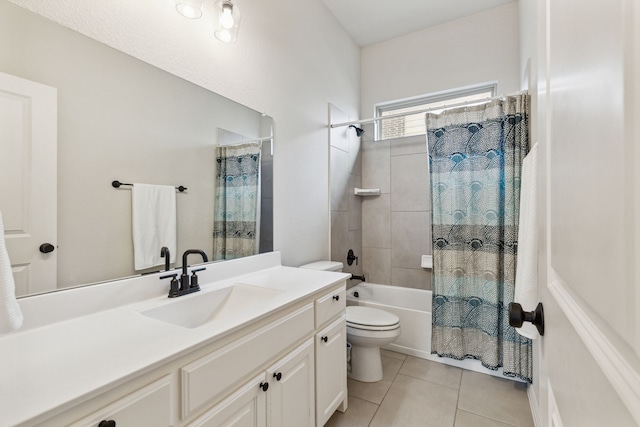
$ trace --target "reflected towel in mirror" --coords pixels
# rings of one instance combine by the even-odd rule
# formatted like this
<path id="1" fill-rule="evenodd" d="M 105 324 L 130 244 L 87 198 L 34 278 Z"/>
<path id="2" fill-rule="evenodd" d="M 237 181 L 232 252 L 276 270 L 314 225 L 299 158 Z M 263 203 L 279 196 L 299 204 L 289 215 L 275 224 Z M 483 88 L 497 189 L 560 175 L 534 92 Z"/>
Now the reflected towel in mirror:
<path id="1" fill-rule="evenodd" d="M 162 246 L 169 248 L 171 255 L 171 263 L 175 262 L 177 250 L 176 221 L 176 188 L 172 186 L 134 183 L 132 189 L 132 228 L 134 248 L 135 270 L 140 270 L 164 264 L 164 260 L 160 255 Z"/>
<path id="2" fill-rule="evenodd" d="M 16 299 L 15 290 L 15 284 L 11 264 L 5 242 L 4 227 L 1 211 L 0 213 L 0 333 L 5 333 L 10 332 L 21 327 L 23 322 L 23 316 L 19 305 Z"/>

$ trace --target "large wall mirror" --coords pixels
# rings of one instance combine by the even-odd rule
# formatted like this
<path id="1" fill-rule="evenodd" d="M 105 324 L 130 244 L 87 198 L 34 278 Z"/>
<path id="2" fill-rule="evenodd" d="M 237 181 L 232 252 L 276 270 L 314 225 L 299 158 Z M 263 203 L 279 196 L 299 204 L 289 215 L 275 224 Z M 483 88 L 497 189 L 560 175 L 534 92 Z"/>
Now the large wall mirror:
<path id="1" fill-rule="evenodd" d="M 177 209 L 177 255 L 190 248 L 202 249 L 211 256 L 213 249 L 213 237 L 216 148 L 220 135 L 235 135 L 242 140 L 260 139 L 273 135 L 273 123 L 271 118 L 7 2 L 0 0 L 0 72 L 55 88 L 57 92 L 57 174 L 56 198 L 57 228 L 54 252 L 37 254 L 42 258 L 53 257 L 56 265 L 55 279 L 49 284 L 26 280 L 16 280 L 17 294 L 24 295 L 105 281 L 160 270 L 135 271 L 133 257 L 131 187 L 112 188 L 112 181 L 182 186 L 189 190 L 176 193 Z M 272 167 L 273 139 L 262 141 L 260 236 L 258 251 L 265 252 L 272 250 Z M 4 196 L 0 196 L 0 212 L 22 202 L 10 198 L 8 188 L 29 187 L 24 171 L 17 170 L 2 188 Z M 11 222 L 15 220 L 10 215 L 4 218 L 8 241 L 11 237 Z M 173 267 L 182 265 L 179 256 Z"/>

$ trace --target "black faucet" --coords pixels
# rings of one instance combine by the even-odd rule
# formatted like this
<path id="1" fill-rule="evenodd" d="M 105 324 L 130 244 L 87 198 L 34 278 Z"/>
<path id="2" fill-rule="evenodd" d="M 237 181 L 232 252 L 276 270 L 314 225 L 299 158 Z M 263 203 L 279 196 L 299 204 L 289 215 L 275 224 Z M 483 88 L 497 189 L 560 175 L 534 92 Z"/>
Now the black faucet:
<path id="1" fill-rule="evenodd" d="M 181 290 L 197 287 L 197 289 L 191 292 L 199 290 L 198 280 L 195 272 L 204 270 L 206 268 L 192 270 L 191 284 L 189 281 L 189 277 L 187 273 L 187 258 L 189 254 L 199 254 L 203 257 L 203 262 L 208 262 L 208 258 L 205 252 L 201 250 L 189 249 L 184 252 L 182 258 L 182 272 L 180 280 Z"/>
<path id="2" fill-rule="evenodd" d="M 165 271 L 169 271 L 170 269 L 170 251 L 168 247 L 162 247 L 161 250 L 160 256 L 164 258 L 165 258 Z"/>
<path id="3" fill-rule="evenodd" d="M 177 279 L 177 274 L 171 274 L 159 277 L 161 279 L 172 278 L 168 298 L 172 298 L 199 291 L 200 289 L 198 282 L 198 277 L 196 273 L 206 269 L 205 267 L 191 270 L 192 274 L 190 280 L 187 271 L 187 258 L 189 254 L 199 254 L 203 257 L 203 262 L 208 262 L 208 258 L 205 252 L 201 250 L 190 249 L 184 252 L 182 259 L 183 262 L 182 267 L 182 272 L 179 282 Z M 168 248 L 166 251 L 167 259 L 169 253 Z M 168 262 L 164 263 L 168 266 Z"/>

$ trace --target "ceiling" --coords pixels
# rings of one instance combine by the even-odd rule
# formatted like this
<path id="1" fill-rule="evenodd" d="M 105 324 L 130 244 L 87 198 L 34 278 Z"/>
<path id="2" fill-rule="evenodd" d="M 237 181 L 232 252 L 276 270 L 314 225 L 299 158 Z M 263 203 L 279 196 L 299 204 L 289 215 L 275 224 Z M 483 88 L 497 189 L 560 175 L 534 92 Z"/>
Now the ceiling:
<path id="1" fill-rule="evenodd" d="M 394 38 L 443 23 L 513 2 L 514 0 L 323 0 L 327 6 L 358 45 L 362 47 Z"/>

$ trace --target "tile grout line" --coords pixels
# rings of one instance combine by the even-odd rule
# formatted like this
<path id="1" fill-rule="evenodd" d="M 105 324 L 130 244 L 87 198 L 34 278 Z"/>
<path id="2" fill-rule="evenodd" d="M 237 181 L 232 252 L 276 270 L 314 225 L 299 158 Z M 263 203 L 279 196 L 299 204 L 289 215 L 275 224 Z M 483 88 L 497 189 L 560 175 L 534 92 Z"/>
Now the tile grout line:
<path id="1" fill-rule="evenodd" d="M 377 408 L 367 426 L 371 426 L 371 423 L 375 417 L 378 412 L 388 393 L 396 379 L 401 369 L 407 359 L 407 357 L 405 357 L 402 361 L 402 362 L 398 370 L 391 381 L 391 383 L 388 389 L 386 390 L 384 395 L 380 402 L 380 404 L 377 404 Z"/>
<path id="2" fill-rule="evenodd" d="M 451 427 L 455 427 L 459 406 L 461 389 L 462 385 L 462 378 L 464 374 L 464 370 L 462 370 L 458 386 L 457 398 L 456 399 L 456 404 L 453 416 L 453 426 Z"/>

